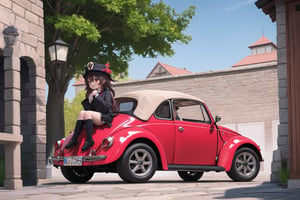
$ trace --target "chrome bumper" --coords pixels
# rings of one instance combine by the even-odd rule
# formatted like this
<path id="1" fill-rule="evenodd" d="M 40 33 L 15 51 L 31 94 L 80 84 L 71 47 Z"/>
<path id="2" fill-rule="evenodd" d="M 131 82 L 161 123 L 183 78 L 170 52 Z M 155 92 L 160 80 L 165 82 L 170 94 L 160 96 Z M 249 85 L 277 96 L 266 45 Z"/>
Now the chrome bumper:
<path id="1" fill-rule="evenodd" d="M 98 161 L 106 159 L 107 156 L 105 155 L 96 155 L 94 156 L 82 156 L 82 160 L 83 162 L 86 161 Z M 52 164 L 53 164 L 53 162 L 65 161 L 64 160 L 65 156 L 52 156 L 50 157 L 49 158 L 49 163 Z"/>

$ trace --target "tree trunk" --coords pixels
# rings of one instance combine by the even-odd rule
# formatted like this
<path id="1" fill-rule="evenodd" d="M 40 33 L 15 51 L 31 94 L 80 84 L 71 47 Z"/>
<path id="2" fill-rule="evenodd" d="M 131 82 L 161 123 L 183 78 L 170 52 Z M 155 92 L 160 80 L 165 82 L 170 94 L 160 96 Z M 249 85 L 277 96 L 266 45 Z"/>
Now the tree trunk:
<path id="1" fill-rule="evenodd" d="M 64 97 L 65 91 L 61 91 L 55 87 L 49 85 L 48 97 L 47 102 L 46 108 L 47 114 L 46 112 L 47 128 L 47 136 L 46 151 L 46 155 L 47 161 L 48 163 L 48 158 L 53 155 L 54 151 L 54 143 L 59 139 L 63 138 L 64 136 Z"/>

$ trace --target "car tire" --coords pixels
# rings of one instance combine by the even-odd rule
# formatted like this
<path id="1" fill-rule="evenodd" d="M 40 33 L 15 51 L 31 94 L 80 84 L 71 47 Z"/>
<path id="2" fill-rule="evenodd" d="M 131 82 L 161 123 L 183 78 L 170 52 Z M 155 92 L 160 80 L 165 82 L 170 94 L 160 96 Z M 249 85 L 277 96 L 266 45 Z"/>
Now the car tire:
<path id="1" fill-rule="evenodd" d="M 249 148 L 241 148 L 235 153 L 230 171 L 225 172 L 227 173 L 227 174 L 232 180 L 240 182 L 244 182 L 253 180 L 257 176 L 260 169 L 260 165 L 259 158 L 256 152 L 253 150 Z"/>
<path id="2" fill-rule="evenodd" d="M 199 180 L 203 175 L 203 172 L 189 171 L 178 171 L 178 175 L 185 181 L 192 182 Z"/>
<path id="3" fill-rule="evenodd" d="M 157 157 L 155 153 L 151 147 L 146 144 L 142 143 L 138 143 L 132 145 L 127 148 L 117 164 L 117 171 L 119 175 L 125 182 L 134 183 L 142 183 L 146 182 L 150 179 L 151 179 L 155 172 L 157 167 Z"/>
<path id="4" fill-rule="evenodd" d="M 75 166 L 77 167 L 69 166 L 61 166 L 61 171 L 64 177 L 68 180 L 73 183 L 85 183 L 87 182 L 93 177 L 94 173 L 93 171 L 89 170 L 89 168 L 87 167 Z"/>

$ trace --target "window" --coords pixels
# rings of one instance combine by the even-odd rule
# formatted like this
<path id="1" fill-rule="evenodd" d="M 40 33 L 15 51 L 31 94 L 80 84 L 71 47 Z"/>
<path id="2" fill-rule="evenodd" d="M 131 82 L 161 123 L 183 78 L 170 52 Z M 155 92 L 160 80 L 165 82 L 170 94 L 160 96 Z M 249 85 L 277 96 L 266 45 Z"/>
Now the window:
<path id="1" fill-rule="evenodd" d="M 175 120 L 187 121 L 203 123 L 211 123 L 211 121 L 208 113 L 205 107 L 201 102 L 190 100 L 174 100 L 173 103 L 175 110 L 176 108 Z"/>
<path id="2" fill-rule="evenodd" d="M 155 111 L 154 114 L 156 118 L 163 119 L 171 120 L 172 119 L 171 114 L 170 104 L 169 101 L 163 101 L 165 102 L 161 103 Z"/>
<path id="3" fill-rule="evenodd" d="M 116 100 L 117 102 L 117 104 L 119 108 L 119 112 L 122 113 L 133 114 L 134 111 L 136 107 L 137 103 L 135 99 L 127 98 L 120 98 Z"/>

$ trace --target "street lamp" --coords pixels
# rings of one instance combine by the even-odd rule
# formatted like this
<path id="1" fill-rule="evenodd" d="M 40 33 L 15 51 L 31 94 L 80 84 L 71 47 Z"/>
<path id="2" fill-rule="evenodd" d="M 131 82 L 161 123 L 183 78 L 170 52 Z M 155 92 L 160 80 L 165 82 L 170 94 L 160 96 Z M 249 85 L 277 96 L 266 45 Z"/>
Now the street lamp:
<path id="1" fill-rule="evenodd" d="M 68 52 L 69 44 L 60 39 L 58 39 L 53 43 L 48 47 L 48 48 L 50 55 L 50 61 L 57 62 L 55 61 L 66 62 L 67 60 L 67 56 Z"/>

